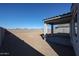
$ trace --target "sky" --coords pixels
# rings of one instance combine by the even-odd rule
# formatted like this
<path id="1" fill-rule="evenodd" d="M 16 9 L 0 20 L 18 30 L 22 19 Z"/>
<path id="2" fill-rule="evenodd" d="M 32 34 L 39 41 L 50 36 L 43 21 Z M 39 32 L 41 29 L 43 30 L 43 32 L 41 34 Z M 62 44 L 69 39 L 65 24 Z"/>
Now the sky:
<path id="1" fill-rule="evenodd" d="M 54 3 L 23 3 L 25 4 L 21 3 L 17 4 L 9 3 L 10 4 L 6 3 L 8 4 L 0 4 L 0 27 L 9 28 L 32 28 L 30 29 L 35 28 L 43 28 L 44 27 L 44 23 L 43 19 L 55 16 L 65 13 L 69 12 L 71 7 L 71 4 L 65 3 L 58 3 L 60 4 Z"/>

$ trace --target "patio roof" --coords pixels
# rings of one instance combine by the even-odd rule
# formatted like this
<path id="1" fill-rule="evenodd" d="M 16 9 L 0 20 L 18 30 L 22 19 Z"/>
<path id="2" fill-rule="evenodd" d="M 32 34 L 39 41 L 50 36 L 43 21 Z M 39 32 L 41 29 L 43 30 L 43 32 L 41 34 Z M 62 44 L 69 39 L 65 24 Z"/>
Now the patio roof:
<path id="1" fill-rule="evenodd" d="M 70 22 L 72 17 L 72 16 L 71 12 L 68 12 L 68 13 L 57 16 L 44 19 L 44 23 L 51 24 L 65 24 Z"/>

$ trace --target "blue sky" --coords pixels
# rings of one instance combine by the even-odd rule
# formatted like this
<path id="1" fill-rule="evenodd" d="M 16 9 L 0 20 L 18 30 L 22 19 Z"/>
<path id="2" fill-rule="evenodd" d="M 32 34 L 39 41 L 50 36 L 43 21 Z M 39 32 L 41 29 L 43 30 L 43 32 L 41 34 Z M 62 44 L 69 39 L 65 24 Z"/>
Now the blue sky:
<path id="1" fill-rule="evenodd" d="M 43 19 L 53 16 L 59 15 L 70 11 L 71 6 L 72 5 L 67 3 L 61 4 L 63 3 L 58 4 L 54 3 L 49 3 L 45 4 L 47 3 L 40 4 L 42 3 L 37 4 L 39 3 L 35 4 L 34 3 L 30 4 L 26 3 L 27 4 L 0 4 L 0 26 L 6 28 L 43 28 Z"/>

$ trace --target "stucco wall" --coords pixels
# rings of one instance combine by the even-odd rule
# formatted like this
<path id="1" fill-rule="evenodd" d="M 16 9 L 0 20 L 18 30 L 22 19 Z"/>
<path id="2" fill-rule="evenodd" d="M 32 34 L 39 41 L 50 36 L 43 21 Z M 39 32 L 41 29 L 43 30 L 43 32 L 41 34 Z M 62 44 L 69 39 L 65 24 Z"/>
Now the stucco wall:
<path id="1" fill-rule="evenodd" d="M 72 9 L 71 7 L 72 15 L 72 26 L 71 24 L 72 28 L 71 31 L 72 29 L 71 33 L 72 31 L 71 36 L 71 41 L 75 51 L 76 55 L 79 55 L 79 26 L 77 26 L 77 30 L 77 35 L 75 35 L 74 30 L 74 22 L 73 22 L 75 14 L 77 13 L 77 25 L 79 24 L 79 4 L 73 4 Z"/>
<path id="2" fill-rule="evenodd" d="M 78 9 L 76 10 L 78 10 L 77 15 L 77 41 L 76 45 L 77 49 L 78 50 L 77 55 L 79 55 L 79 25 L 78 27 L 79 23 L 79 4 L 77 4 Z"/>
<path id="3" fill-rule="evenodd" d="M 4 39 L 4 35 L 5 31 L 4 29 L 0 27 L 0 48 L 2 44 L 2 40 Z"/>

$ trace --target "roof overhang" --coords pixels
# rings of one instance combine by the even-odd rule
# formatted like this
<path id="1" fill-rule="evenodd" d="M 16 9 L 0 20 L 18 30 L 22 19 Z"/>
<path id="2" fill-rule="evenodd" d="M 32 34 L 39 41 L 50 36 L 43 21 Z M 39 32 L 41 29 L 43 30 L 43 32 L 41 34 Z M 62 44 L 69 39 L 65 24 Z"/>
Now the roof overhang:
<path id="1" fill-rule="evenodd" d="M 45 19 L 44 18 L 44 23 L 51 24 L 65 24 L 70 22 L 72 17 L 72 15 L 70 11 L 69 13 L 63 14 L 58 16 L 52 17 Z"/>

